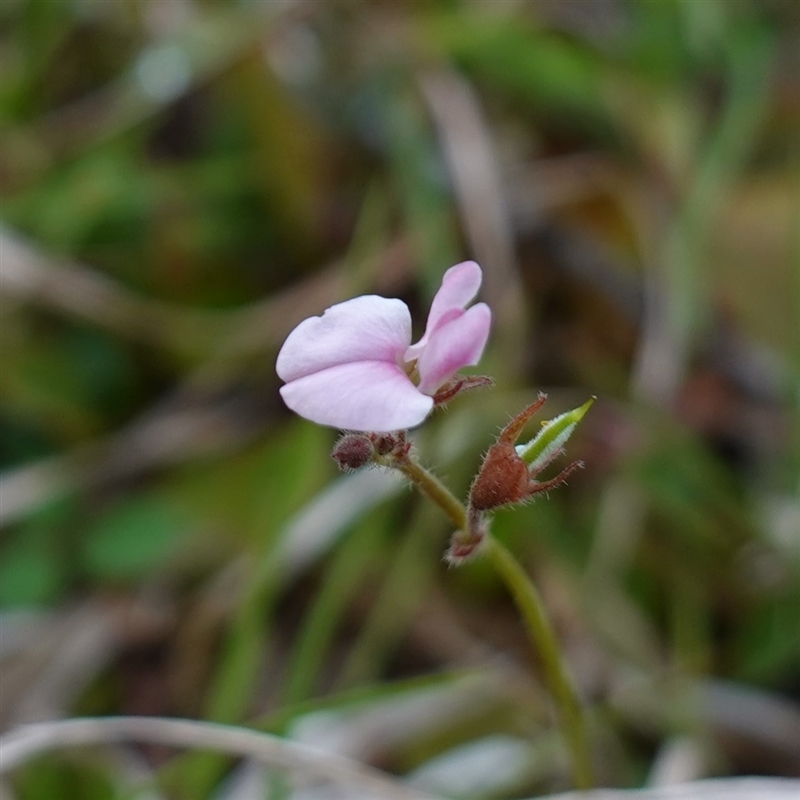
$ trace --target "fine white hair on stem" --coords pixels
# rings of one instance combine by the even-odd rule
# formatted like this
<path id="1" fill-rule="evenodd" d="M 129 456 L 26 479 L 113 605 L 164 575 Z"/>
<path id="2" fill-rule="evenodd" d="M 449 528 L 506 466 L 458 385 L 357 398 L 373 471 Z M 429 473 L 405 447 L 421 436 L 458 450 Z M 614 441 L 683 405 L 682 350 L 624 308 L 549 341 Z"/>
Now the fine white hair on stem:
<path id="1" fill-rule="evenodd" d="M 77 718 L 24 725 L 0 736 L 0 775 L 8 773 L 45 752 L 69 747 L 128 742 L 147 742 L 179 748 L 202 749 L 252 759 L 267 766 L 283 770 L 305 780 L 315 780 L 370 793 L 377 800 L 433 800 L 432 796 L 410 788 L 372 768 L 352 760 L 303 744 L 251 729 L 195 720 L 142 716 L 133 717 Z"/>

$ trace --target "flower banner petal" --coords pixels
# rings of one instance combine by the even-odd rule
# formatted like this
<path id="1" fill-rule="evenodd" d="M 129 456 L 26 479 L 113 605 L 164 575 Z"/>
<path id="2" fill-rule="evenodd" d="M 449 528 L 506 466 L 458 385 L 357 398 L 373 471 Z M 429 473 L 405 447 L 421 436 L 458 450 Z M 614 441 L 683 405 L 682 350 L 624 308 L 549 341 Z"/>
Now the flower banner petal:
<path id="1" fill-rule="evenodd" d="M 352 362 L 377 361 L 395 364 L 401 359 L 411 340 L 411 321 L 409 309 L 402 301 L 367 294 L 332 306 L 321 315 L 304 320 L 289 334 L 277 357 L 276 371 L 283 380 L 289 382 L 334 366 Z"/>
<path id="2" fill-rule="evenodd" d="M 477 364 L 481 357 L 488 338 L 491 325 L 491 311 L 485 303 L 479 303 L 469 309 L 461 315 L 436 329 L 433 333 L 419 359 L 418 366 L 420 377 L 419 390 L 427 394 L 433 394 L 446 380 L 463 367 Z"/>
<path id="3" fill-rule="evenodd" d="M 314 422 L 338 428 L 365 431 L 385 432 L 409 428 L 420 424 L 432 410 L 433 398 L 423 395 L 398 366 L 381 361 L 363 361 L 334 366 L 299 378 L 284 385 L 280 391 L 286 405 L 300 415 Z"/>
<path id="4" fill-rule="evenodd" d="M 442 283 L 433 300 L 428 318 L 424 335 L 419 341 L 411 346 L 406 353 L 406 360 L 411 360 L 419 357 L 436 328 L 446 323 L 450 311 L 463 309 L 477 294 L 482 281 L 482 272 L 480 267 L 475 261 L 467 261 L 456 265 L 447 270 L 443 276 Z"/>

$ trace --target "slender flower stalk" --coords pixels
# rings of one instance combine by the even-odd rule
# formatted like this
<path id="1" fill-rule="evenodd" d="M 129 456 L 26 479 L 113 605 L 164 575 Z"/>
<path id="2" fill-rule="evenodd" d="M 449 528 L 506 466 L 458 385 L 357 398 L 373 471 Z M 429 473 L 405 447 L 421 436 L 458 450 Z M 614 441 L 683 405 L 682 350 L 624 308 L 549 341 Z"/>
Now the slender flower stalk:
<path id="1" fill-rule="evenodd" d="M 467 528 L 467 511 L 465 507 L 436 476 L 425 468 L 410 455 L 396 467 L 404 474 L 430 499 L 439 506 L 459 529 Z"/>
<path id="2" fill-rule="evenodd" d="M 579 789 L 589 789 L 593 783 L 585 718 L 579 697 L 564 662 L 556 636 L 536 587 L 521 565 L 508 549 L 484 530 L 481 542 L 482 550 L 511 594 L 522 617 L 531 643 L 541 659 L 547 683 L 558 708 L 566 742 L 572 758 L 574 780 Z M 430 472 L 409 453 L 391 464 L 402 472 L 430 499 L 442 508 L 461 533 L 470 529 L 471 516 L 466 507 Z"/>
<path id="3" fill-rule="evenodd" d="M 533 582 L 512 553 L 495 538 L 488 536 L 484 552 L 511 593 L 525 623 L 529 637 L 540 656 L 548 684 L 559 709 L 564 733 L 573 761 L 573 772 L 576 785 L 579 789 L 591 788 L 593 781 L 585 718 L 576 690 L 561 656 L 559 645 L 540 596 Z"/>

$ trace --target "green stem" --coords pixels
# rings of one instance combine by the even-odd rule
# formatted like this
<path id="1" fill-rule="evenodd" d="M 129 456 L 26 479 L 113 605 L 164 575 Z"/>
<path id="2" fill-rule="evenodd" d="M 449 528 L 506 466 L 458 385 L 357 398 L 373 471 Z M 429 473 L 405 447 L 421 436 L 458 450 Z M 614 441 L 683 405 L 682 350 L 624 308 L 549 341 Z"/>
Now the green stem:
<path id="1" fill-rule="evenodd" d="M 580 790 L 590 788 L 593 782 L 585 720 L 580 701 L 561 655 L 559 645 L 538 592 L 527 573 L 508 549 L 489 534 L 483 550 L 511 594 L 524 621 L 531 643 L 540 656 L 549 687 L 559 709 L 566 741 L 572 757 L 575 783 Z M 467 509 L 436 477 L 410 456 L 392 465 L 404 473 L 422 492 L 443 509 L 459 530 L 465 530 L 468 523 Z"/>
<path id="2" fill-rule="evenodd" d="M 459 530 L 466 529 L 468 522 L 467 511 L 463 504 L 459 501 L 441 481 L 411 457 L 407 457 L 399 463 L 394 462 L 390 464 L 402 472 L 427 496 L 442 509 L 453 522 Z"/>
<path id="3" fill-rule="evenodd" d="M 519 562 L 505 546 L 491 536 L 487 536 L 486 546 L 483 551 L 487 556 L 511 593 L 526 625 L 531 642 L 538 651 L 550 689 L 560 710 L 565 736 L 572 756 L 575 781 L 578 788 L 583 789 L 591 788 L 593 782 L 585 720 L 580 701 L 565 664 L 553 629 L 537 589 Z"/>

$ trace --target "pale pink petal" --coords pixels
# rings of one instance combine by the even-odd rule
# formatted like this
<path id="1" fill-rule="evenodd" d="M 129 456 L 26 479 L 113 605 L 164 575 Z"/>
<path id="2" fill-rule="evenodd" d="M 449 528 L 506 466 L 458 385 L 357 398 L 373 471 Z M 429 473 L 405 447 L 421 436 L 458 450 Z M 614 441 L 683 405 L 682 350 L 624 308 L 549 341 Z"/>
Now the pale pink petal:
<path id="1" fill-rule="evenodd" d="M 304 320 L 288 336 L 277 357 L 276 371 L 283 380 L 288 382 L 340 364 L 363 361 L 379 361 L 395 364 L 401 359 L 411 340 L 411 322 L 409 309 L 402 301 L 368 294 L 329 307 L 322 315 Z"/>
<path id="2" fill-rule="evenodd" d="M 344 429 L 381 432 L 405 429 L 420 424 L 432 409 L 432 398 L 421 393 L 399 367 L 382 361 L 364 361 L 334 366 L 289 382 L 279 390 L 287 406 L 303 417 L 317 423 Z"/>
<path id="3" fill-rule="evenodd" d="M 435 327 L 440 316 L 450 309 L 455 308 L 462 309 L 475 298 L 481 285 L 482 279 L 482 272 L 480 267 L 475 261 L 465 261 L 448 269 L 443 276 L 441 286 L 434 297 L 429 315 L 428 324 Z"/>
<path id="4" fill-rule="evenodd" d="M 476 296 L 482 281 L 482 272 L 480 267 L 475 261 L 467 261 L 456 265 L 447 270 L 443 276 L 442 283 L 433 300 L 423 337 L 406 351 L 405 359 L 409 361 L 419 357 L 436 328 L 446 323 L 450 318 L 450 314 L 455 310 L 463 310 L 470 301 Z"/>
<path id="5" fill-rule="evenodd" d="M 464 367 L 476 365 L 480 359 L 489 335 L 491 323 L 491 311 L 484 302 L 472 307 L 458 317 L 435 329 L 418 362 L 420 377 L 419 391 L 432 394 L 450 377 Z"/>
<path id="6" fill-rule="evenodd" d="M 437 321 L 437 325 L 426 332 L 425 336 L 417 343 L 410 346 L 406 349 L 404 356 L 404 361 L 409 362 L 418 359 L 427 346 L 436 329 L 443 326 L 464 314 L 464 310 L 460 308 L 454 308 L 448 310 L 441 315 Z"/>

